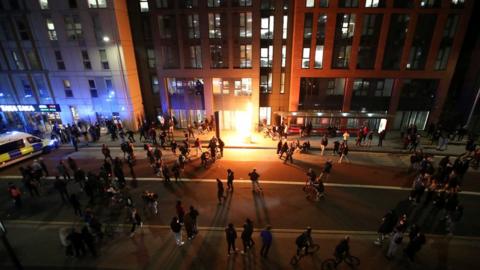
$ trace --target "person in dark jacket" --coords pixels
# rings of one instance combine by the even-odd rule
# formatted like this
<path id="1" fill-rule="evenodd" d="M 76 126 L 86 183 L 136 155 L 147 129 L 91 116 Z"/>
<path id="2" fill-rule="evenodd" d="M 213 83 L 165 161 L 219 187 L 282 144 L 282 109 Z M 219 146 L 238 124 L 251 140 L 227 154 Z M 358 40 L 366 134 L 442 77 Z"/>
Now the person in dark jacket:
<path id="1" fill-rule="evenodd" d="M 75 253 L 75 257 L 85 256 L 86 251 L 82 237 L 82 234 L 78 233 L 75 229 L 72 229 L 72 232 L 67 236 L 67 240 L 71 243 L 74 249 Z"/>
<path id="2" fill-rule="evenodd" d="M 93 257 L 97 257 L 97 254 L 95 244 L 95 240 L 93 235 L 89 231 L 87 226 L 84 226 L 81 232 L 82 239 L 85 244 L 92 255 Z"/>
<path id="3" fill-rule="evenodd" d="M 237 236 L 237 234 L 233 224 L 231 223 L 229 223 L 227 228 L 225 230 L 227 243 L 228 245 L 228 256 L 230 256 L 230 250 L 232 250 L 235 254 L 236 250 L 235 243 Z"/>
<path id="4" fill-rule="evenodd" d="M 386 213 L 382 219 L 381 224 L 378 230 L 378 237 L 374 242 L 375 245 L 382 245 L 383 242 L 386 235 L 390 234 L 393 230 L 395 226 L 397 223 L 398 219 L 394 210 L 393 209 Z"/>
<path id="5" fill-rule="evenodd" d="M 224 187 L 222 182 L 218 178 L 216 179 L 217 185 L 217 192 L 218 204 L 222 204 L 222 200 L 223 202 L 225 198 L 224 193 Z"/>
<path id="6" fill-rule="evenodd" d="M 75 194 L 71 194 L 70 197 L 70 203 L 72 206 L 74 210 L 74 214 L 79 216 L 81 217 L 82 215 L 81 206 L 79 201 L 76 195 Z"/>
<path id="7" fill-rule="evenodd" d="M 246 250 L 249 249 L 254 245 L 254 242 L 252 238 L 253 230 L 253 222 L 249 219 L 247 218 L 245 223 L 243 226 L 243 230 L 241 236 L 244 249 L 243 250 L 240 254 L 244 254 L 248 251 Z"/>
<path id="8" fill-rule="evenodd" d="M 66 203 L 69 201 L 69 196 L 67 188 L 67 185 L 65 181 L 60 179 L 59 176 L 55 176 L 56 180 L 55 179 L 54 186 L 56 188 L 59 193 L 63 202 Z"/>
<path id="9" fill-rule="evenodd" d="M 262 232 L 261 230 L 260 236 L 262 239 L 262 245 L 260 253 L 265 259 L 268 255 L 268 252 L 270 248 L 272 241 L 273 237 L 272 239 L 271 227 L 269 224 Z"/>
<path id="10" fill-rule="evenodd" d="M 234 173 L 231 169 L 227 169 L 227 190 L 231 192 L 233 192 L 233 185 L 234 177 Z"/>
<path id="11" fill-rule="evenodd" d="M 178 218 L 177 217 L 173 217 L 171 223 L 170 222 L 170 227 L 174 235 L 177 246 L 181 246 L 185 243 L 182 240 L 182 234 L 181 227 L 182 227 Z"/>

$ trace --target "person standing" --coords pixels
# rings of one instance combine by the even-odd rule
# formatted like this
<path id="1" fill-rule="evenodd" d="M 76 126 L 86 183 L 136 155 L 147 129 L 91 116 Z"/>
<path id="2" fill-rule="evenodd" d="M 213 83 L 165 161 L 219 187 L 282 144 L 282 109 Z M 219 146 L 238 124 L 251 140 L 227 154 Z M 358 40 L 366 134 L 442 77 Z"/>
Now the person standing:
<path id="1" fill-rule="evenodd" d="M 170 227 L 174 235 L 177 246 L 181 246 L 185 244 L 184 243 L 182 240 L 181 224 L 178 218 L 177 217 L 173 217 L 171 223 L 170 222 Z"/>
<path id="2" fill-rule="evenodd" d="M 340 144 L 338 140 L 337 140 L 335 141 L 334 142 L 333 151 L 332 155 L 334 155 L 338 154 L 339 150 Z"/>
<path id="3" fill-rule="evenodd" d="M 235 243 L 237 237 L 237 233 L 232 223 L 229 223 L 227 228 L 225 229 L 226 237 L 228 248 L 228 256 L 230 256 L 231 252 L 230 253 L 231 249 L 235 254 L 236 250 Z"/>
<path id="4" fill-rule="evenodd" d="M 130 237 L 132 237 L 135 235 L 135 231 L 137 227 L 143 227 L 143 224 L 140 216 L 136 208 L 132 208 L 131 213 L 131 219 L 132 225 Z"/>
<path id="5" fill-rule="evenodd" d="M 59 176 L 55 176 L 56 181 L 55 179 L 54 186 L 56 188 L 59 193 L 63 202 L 67 204 L 69 200 L 69 196 L 66 183 L 65 181 L 60 179 Z"/>
<path id="6" fill-rule="evenodd" d="M 20 208 L 22 205 L 21 194 L 20 189 L 10 182 L 9 184 L 8 182 L 8 191 L 11 198 L 13 199 L 15 207 Z"/>
<path id="7" fill-rule="evenodd" d="M 341 155 L 339 160 L 338 163 L 342 163 L 343 158 L 344 159 L 350 163 L 350 161 L 347 156 L 348 154 L 349 148 L 348 150 L 348 146 L 345 142 L 343 149 L 341 151 Z"/>
<path id="8" fill-rule="evenodd" d="M 78 152 L 78 140 L 76 136 L 72 136 L 71 139 L 72 144 L 75 150 L 75 152 Z"/>
<path id="9" fill-rule="evenodd" d="M 104 154 L 104 159 L 110 158 L 108 159 L 112 160 L 111 152 L 109 148 L 106 144 L 103 144 L 102 147 L 102 151 L 101 149 L 103 156 Z"/>
<path id="10" fill-rule="evenodd" d="M 426 243 L 426 238 L 424 234 L 420 232 L 419 232 L 413 236 L 404 250 L 404 252 L 410 260 L 410 261 L 414 261 L 414 257 L 417 252 L 420 251 L 421 247 Z"/>
<path id="11" fill-rule="evenodd" d="M 197 223 L 197 219 L 199 215 L 199 213 L 197 209 L 196 209 L 192 206 L 190 206 L 189 211 L 187 215 L 189 215 L 192 221 L 193 229 L 193 234 L 192 238 L 194 238 L 198 232 Z"/>
<path id="12" fill-rule="evenodd" d="M 267 225 L 265 229 L 261 231 L 260 236 L 262 239 L 262 245 L 260 253 L 262 257 L 267 258 L 270 247 L 273 239 L 271 231 L 271 226 L 269 225 Z"/>
<path id="13" fill-rule="evenodd" d="M 87 226 L 84 226 L 82 229 L 81 234 L 83 242 L 85 243 L 88 249 L 89 250 L 93 257 L 97 257 L 97 254 L 95 245 L 95 241 L 94 237 L 90 232 Z"/>
<path id="14" fill-rule="evenodd" d="M 342 137 L 343 135 L 343 140 L 345 143 L 346 144 L 347 144 L 349 139 L 350 135 L 347 130 L 343 133 Z"/>
<path id="15" fill-rule="evenodd" d="M 231 192 L 233 192 L 233 189 L 234 173 L 231 169 L 227 169 L 227 190 Z"/>
<path id="16" fill-rule="evenodd" d="M 382 131 L 378 133 L 379 139 L 378 146 L 381 147 L 383 146 L 383 141 L 385 138 L 386 134 L 386 130 L 385 129 L 383 130 Z"/>
<path id="17" fill-rule="evenodd" d="M 75 194 L 71 194 L 70 197 L 70 203 L 72 206 L 74 210 L 74 214 L 80 216 L 80 217 L 82 216 L 81 205 L 76 195 Z"/>
<path id="18" fill-rule="evenodd" d="M 49 175 L 48 167 L 47 166 L 44 161 L 42 157 L 41 156 L 38 160 L 38 161 L 45 176 L 48 177 Z"/>
<path id="19" fill-rule="evenodd" d="M 256 171 L 256 169 L 252 169 L 254 170 L 248 174 L 252 183 L 252 191 L 255 192 L 261 192 L 263 191 L 259 184 L 259 180 L 258 182 L 260 176 Z"/>
<path id="20" fill-rule="evenodd" d="M 171 150 L 174 155 L 176 155 L 177 145 L 176 141 L 174 140 L 172 140 L 171 143 Z"/>
<path id="21" fill-rule="evenodd" d="M 202 153 L 202 149 L 201 144 L 198 137 L 197 139 L 196 137 L 195 143 L 194 141 L 194 146 L 196 150 L 196 156 L 197 156 Z"/>
<path id="22" fill-rule="evenodd" d="M 221 138 L 218 138 L 218 145 L 220 152 L 220 156 L 223 157 L 223 153 L 225 145 L 225 144 Z"/>
<path id="23" fill-rule="evenodd" d="M 280 139 L 277 145 L 277 153 L 276 151 L 277 155 L 280 155 L 283 144 L 282 140 Z"/>
<path id="24" fill-rule="evenodd" d="M 67 181 L 71 180 L 70 174 L 68 173 L 67 169 L 62 160 L 60 160 L 56 168 L 60 176 L 61 176 Z"/>
<path id="25" fill-rule="evenodd" d="M 322 157 L 324 155 L 324 151 L 326 148 L 328 144 L 328 139 L 326 135 L 327 134 L 324 134 L 321 140 L 321 146 L 320 144 L 321 149 L 321 153 Z"/>
<path id="26" fill-rule="evenodd" d="M 247 250 L 251 248 L 253 243 L 252 239 L 253 229 L 253 225 L 249 219 L 247 218 L 246 222 L 243 226 L 243 230 L 241 236 L 244 249 L 241 252 L 242 255 L 246 254 Z"/>
<path id="27" fill-rule="evenodd" d="M 222 204 L 222 200 L 224 202 L 225 197 L 224 194 L 224 188 L 223 184 L 220 179 L 217 178 L 216 180 L 217 186 L 217 192 L 218 204 Z"/>

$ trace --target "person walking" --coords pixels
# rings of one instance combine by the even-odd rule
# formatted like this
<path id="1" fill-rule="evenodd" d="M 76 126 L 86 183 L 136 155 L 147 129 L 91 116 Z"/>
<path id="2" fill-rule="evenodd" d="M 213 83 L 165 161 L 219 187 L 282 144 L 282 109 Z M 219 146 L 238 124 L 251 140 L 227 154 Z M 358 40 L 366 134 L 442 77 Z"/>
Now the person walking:
<path id="1" fill-rule="evenodd" d="M 394 235 L 390 238 L 390 242 L 387 253 L 386 254 L 386 258 L 390 260 L 390 259 L 394 258 L 396 254 L 398 249 L 401 245 L 403 238 L 403 232 L 399 231 L 398 231 L 393 234 Z"/>
<path id="2" fill-rule="evenodd" d="M 48 167 L 47 166 L 44 161 L 42 157 L 40 157 L 39 159 L 38 157 L 38 162 L 40 165 L 43 172 L 46 177 L 50 176 L 49 175 Z"/>
<path id="3" fill-rule="evenodd" d="M 184 218 L 184 225 L 187 235 L 188 240 L 192 240 L 194 237 L 194 226 L 192 217 L 188 214 L 186 214 Z M 186 134 L 188 135 L 187 132 Z"/>
<path id="4" fill-rule="evenodd" d="M 229 257 L 231 253 L 231 249 L 235 254 L 236 252 L 235 242 L 237 237 L 237 233 L 232 223 L 229 223 L 227 228 L 225 229 L 226 237 L 228 248 L 227 252 Z"/>
<path id="5" fill-rule="evenodd" d="M 55 176 L 54 187 L 59 193 L 63 202 L 66 203 L 68 203 L 69 199 L 69 193 L 68 195 L 67 185 L 65 181 L 60 179 L 59 176 Z"/>
<path id="6" fill-rule="evenodd" d="M 10 196 L 14 202 L 15 207 L 19 208 L 22 206 L 21 193 L 20 189 L 13 184 L 14 183 L 9 182 L 8 185 L 8 192 Z"/>
<path id="7" fill-rule="evenodd" d="M 199 213 L 197 209 L 196 209 L 192 206 L 190 206 L 189 211 L 187 214 L 190 218 L 192 221 L 192 231 L 193 233 L 192 238 L 193 238 L 198 234 L 197 219 L 199 215 Z"/>
<path id="8" fill-rule="evenodd" d="M 342 163 L 343 158 L 344 159 L 350 163 L 350 161 L 347 156 L 349 151 L 348 146 L 345 142 L 343 149 L 341 151 L 341 155 L 339 160 L 338 163 Z"/>
<path id="9" fill-rule="evenodd" d="M 109 148 L 106 144 L 103 144 L 102 147 L 102 151 L 101 149 L 103 156 L 104 154 L 104 159 L 110 158 L 108 159 L 112 160 L 111 152 Z"/>
<path id="10" fill-rule="evenodd" d="M 259 180 L 258 182 L 260 176 L 256 171 L 256 169 L 252 169 L 254 170 L 248 174 L 252 183 L 252 192 L 261 192 L 263 191 L 259 184 Z"/>
<path id="11" fill-rule="evenodd" d="M 382 245 L 383 242 L 386 235 L 390 235 L 392 232 L 394 228 L 397 223 L 398 219 L 396 215 L 395 210 L 392 209 L 385 214 L 381 221 L 381 225 L 379 226 L 378 233 L 378 237 L 374 242 L 375 245 Z"/>
<path id="12" fill-rule="evenodd" d="M 349 135 L 348 131 L 345 131 L 342 136 L 343 138 L 343 142 L 344 140 L 345 144 L 347 144 L 350 137 L 350 133 Z"/>
<path id="13" fill-rule="evenodd" d="M 185 211 L 182 205 L 182 203 L 179 199 L 176 204 L 176 211 L 178 219 L 181 225 L 183 225 L 184 218 L 185 214 Z"/>
<path id="14" fill-rule="evenodd" d="M 97 257 L 97 253 L 95 245 L 95 239 L 93 235 L 90 232 L 87 226 L 84 226 L 82 229 L 81 233 L 82 239 L 90 253 L 91 253 L 93 257 Z"/>
<path id="15" fill-rule="evenodd" d="M 56 168 L 59 175 L 63 177 L 65 181 L 69 180 L 70 182 L 71 178 L 70 174 L 69 174 L 67 169 L 62 160 L 60 160 Z"/>
<path id="16" fill-rule="evenodd" d="M 426 238 L 424 234 L 420 232 L 417 232 L 417 234 L 413 235 L 407 246 L 404 250 L 404 252 L 410 260 L 410 261 L 414 261 L 414 257 L 417 252 L 420 251 L 421 247 L 426 243 Z"/>
<path id="17" fill-rule="evenodd" d="M 72 136 L 71 139 L 72 144 L 75 150 L 75 152 L 78 152 L 78 138 L 76 136 Z"/>
<path id="18" fill-rule="evenodd" d="M 334 142 L 333 151 L 332 155 L 335 155 L 339 153 L 339 150 L 340 144 L 338 140 L 337 140 L 335 141 Z"/>
<path id="19" fill-rule="evenodd" d="M 202 150 L 201 144 L 199 138 L 196 138 L 195 142 L 194 143 L 194 147 L 196 150 L 196 155 L 197 157 L 200 153 L 201 155 L 203 151 Z"/>
<path id="20" fill-rule="evenodd" d="M 321 140 L 321 144 L 320 145 L 321 149 L 321 153 L 322 157 L 324 155 L 324 151 L 326 148 L 328 144 L 328 139 L 326 135 L 327 134 L 324 134 Z"/>
<path id="21" fill-rule="evenodd" d="M 227 169 L 227 189 L 229 192 L 233 192 L 234 188 L 233 189 L 234 173 L 231 169 Z"/>
<path id="22" fill-rule="evenodd" d="M 247 217 L 247 219 L 244 225 L 243 226 L 243 230 L 241 236 L 243 246 L 243 250 L 241 252 L 242 255 L 246 254 L 248 248 L 249 250 L 253 245 L 254 242 L 252 240 L 253 228 L 253 224 Z"/>
<path id="23" fill-rule="evenodd" d="M 225 197 L 224 194 L 224 188 L 223 184 L 220 179 L 217 178 L 216 180 L 217 184 L 217 192 L 218 204 L 222 204 L 222 200 L 224 202 Z"/>
<path id="24" fill-rule="evenodd" d="M 142 219 L 141 218 L 136 208 L 132 208 L 131 212 L 131 216 L 130 216 L 132 224 L 131 230 L 130 237 L 133 237 L 135 234 L 136 228 L 139 227 L 143 227 Z"/>
<path id="25" fill-rule="evenodd" d="M 223 153 L 225 145 L 225 144 L 221 138 L 218 138 L 218 145 L 220 152 L 220 156 L 223 157 Z"/>
<path id="26" fill-rule="evenodd" d="M 265 229 L 261 231 L 260 236 L 262 240 L 262 245 L 260 253 L 262 257 L 267 258 L 270 247 L 273 239 L 271 231 L 271 226 L 269 225 L 267 225 Z"/>
<path id="27" fill-rule="evenodd" d="M 386 130 L 385 129 L 383 130 L 382 131 L 378 133 L 379 138 L 378 147 L 382 147 L 383 145 L 383 141 L 385 138 L 386 134 Z"/>
<path id="28" fill-rule="evenodd" d="M 170 222 L 170 227 L 174 235 L 175 241 L 177 246 L 181 246 L 185 244 L 184 243 L 182 240 L 182 233 L 181 228 L 182 226 L 178 218 L 177 217 L 173 217 L 171 223 Z"/>
<path id="29" fill-rule="evenodd" d="M 81 205 L 76 195 L 75 194 L 71 194 L 70 197 L 70 203 L 72 206 L 74 210 L 74 214 L 80 216 L 80 217 L 82 216 Z"/>

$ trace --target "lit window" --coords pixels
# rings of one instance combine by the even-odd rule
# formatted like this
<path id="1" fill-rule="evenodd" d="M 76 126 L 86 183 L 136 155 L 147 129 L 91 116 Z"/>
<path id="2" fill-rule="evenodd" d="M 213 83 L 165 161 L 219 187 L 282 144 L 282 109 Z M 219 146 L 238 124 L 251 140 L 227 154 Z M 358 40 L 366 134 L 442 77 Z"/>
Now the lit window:
<path id="1" fill-rule="evenodd" d="M 208 7 L 220 7 L 222 4 L 222 0 L 208 0 L 208 4 L 207 2 Z"/>
<path id="2" fill-rule="evenodd" d="M 282 45 L 282 56 L 281 67 L 285 67 L 286 65 L 286 45 Z"/>
<path id="3" fill-rule="evenodd" d="M 323 54 L 324 46 L 322 45 L 317 45 L 316 48 L 315 53 L 315 57 L 314 68 L 322 68 L 323 66 Z"/>
<path id="4" fill-rule="evenodd" d="M 82 26 L 77 16 L 67 16 L 64 18 L 65 22 L 65 26 L 67 37 L 70 40 L 78 40 L 83 38 L 83 35 Z"/>
<path id="5" fill-rule="evenodd" d="M 381 1 L 377 0 L 366 0 L 365 5 L 365 7 L 379 7 L 379 2 Z"/>
<path id="6" fill-rule="evenodd" d="M 268 73 L 268 74 L 260 76 L 260 91 L 263 93 L 271 93 L 272 89 L 272 73 Z"/>
<path id="7" fill-rule="evenodd" d="M 314 7 L 315 3 L 315 0 L 306 0 L 306 7 Z"/>
<path id="8" fill-rule="evenodd" d="M 49 8 L 48 0 L 39 0 L 39 4 L 41 9 L 44 10 Z"/>
<path id="9" fill-rule="evenodd" d="M 152 91 L 154 94 L 158 94 L 159 92 L 159 81 L 157 76 L 156 75 L 152 75 L 151 77 Z"/>
<path id="10" fill-rule="evenodd" d="M 62 80 L 63 85 L 65 94 L 66 97 L 69 98 L 73 97 L 73 92 L 71 88 L 71 84 L 69 80 Z"/>
<path id="11" fill-rule="evenodd" d="M 310 48 L 303 48 L 302 59 L 302 68 L 309 68 L 310 64 Z"/>
<path id="12" fill-rule="evenodd" d="M 24 70 L 25 68 L 23 61 L 18 57 L 20 56 L 18 56 L 16 51 L 11 51 L 12 57 L 14 61 L 15 65 L 18 70 Z"/>
<path id="13" fill-rule="evenodd" d="M 241 38 L 248 38 L 252 37 L 252 13 L 250 12 L 243 12 L 239 14 L 240 20 L 240 25 L 239 27 L 240 31 L 239 33 Z"/>
<path id="14" fill-rule="evenodd" d="M 89 9 L 90 8 L 106 8 L 107 6 L 107 0 L 88 0 Z"/>
<path id="15" fill-rule="evenodd" d="M 55 26 L 52 20 L 53 19 L 47 18 L 46 21 L 48 36 L 49 40 L 57 40 L 57 34 L 55 28 Z"/>
<path id="16" fill-rule="evenodd" d="M 202 65 L 201 46 L 197 45 L 193 46 L 190 46 L 190 67 L 193 68 L 202 68 Z"/>
<path id="17" fill-rule="evenodd" d="M 155 68 L 156 66 L 156 62 L 155 51 L 152 49 L 147 49 L 147 55 L 148 67 L 151 68 Z"/>
<path id="18" fill-rule="evenodd" d="M 189 38 L 191 39 L 195 39 L 200 38 L 200 32 L 199 19 L 199 15 L 197 14 L 192 14 L 187 16 L 188 34 Z"/>
<path id="19" fill-rule="evenodd" d="M 288 16 L 286 15 L 283 16 L 282 34 L 282 39 L 287 39 L 288 29 Z"/>
<path id="20" fill-rule="evenodd" d="M 106 50 L 102 49 L 100 51 L 99 49 L 100 58 L 102 66 L 102 68 L 107 70 L 110 69 L 108 60 Z"/>
<path id="21" fill-rule="evenodd" d="M 147 12 L 149 11 L 149 7 L 148 0 L 140 0 L 139 5 L 140 3 L 140 12 Z"/>
<path id="22" fill-rule="evenodd" d="M 261 20 L 261 39 L 273 39 L 274 25 L 274 16 L 269 16 L 267 17 L 262 17 Z"/>
<path id="23" fill-rule="evenodd" d="M 270 67 L 272 66 L 273 52 L 273 47 L 271 44 L 270 46 L 261 48 L 260 59 L 260 66 L 263 67 Z"/>
<path id="24" fill-rule="evenodd" d="M 210 13 L 208 14 L 209 20 L 209 38 L 222 38 L 221 23 L 221 14 L 219 13 Z"/>
<path id="25" fill-rule="evenodd" d="M 240 68 L 251 68 L 252 50 L 252 45 L 240 45 Z"/>
<path id="26" fill-rule="evenodd" d="M 281 74 L 280 90 L 280 94 L 284 94 L 285 92 L 285 74 L 283 71 Z"/>

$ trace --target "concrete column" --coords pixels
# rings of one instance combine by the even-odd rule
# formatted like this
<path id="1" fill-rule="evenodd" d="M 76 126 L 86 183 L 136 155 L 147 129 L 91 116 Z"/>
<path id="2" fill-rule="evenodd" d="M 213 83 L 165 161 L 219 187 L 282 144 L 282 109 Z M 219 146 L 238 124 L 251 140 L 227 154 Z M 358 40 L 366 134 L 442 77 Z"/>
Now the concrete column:
<path id="1" fill-rule="evenodd" d="M 393 125 L 393 124 L 399 103 L 400 96 L 401 92 L 401 88 L 403 87 L 403 80 L 401 79 L 395 79 L 393 86 L 388 112 L 387 127 L 386 126 L 387 131 L 392 129 Z"/>

